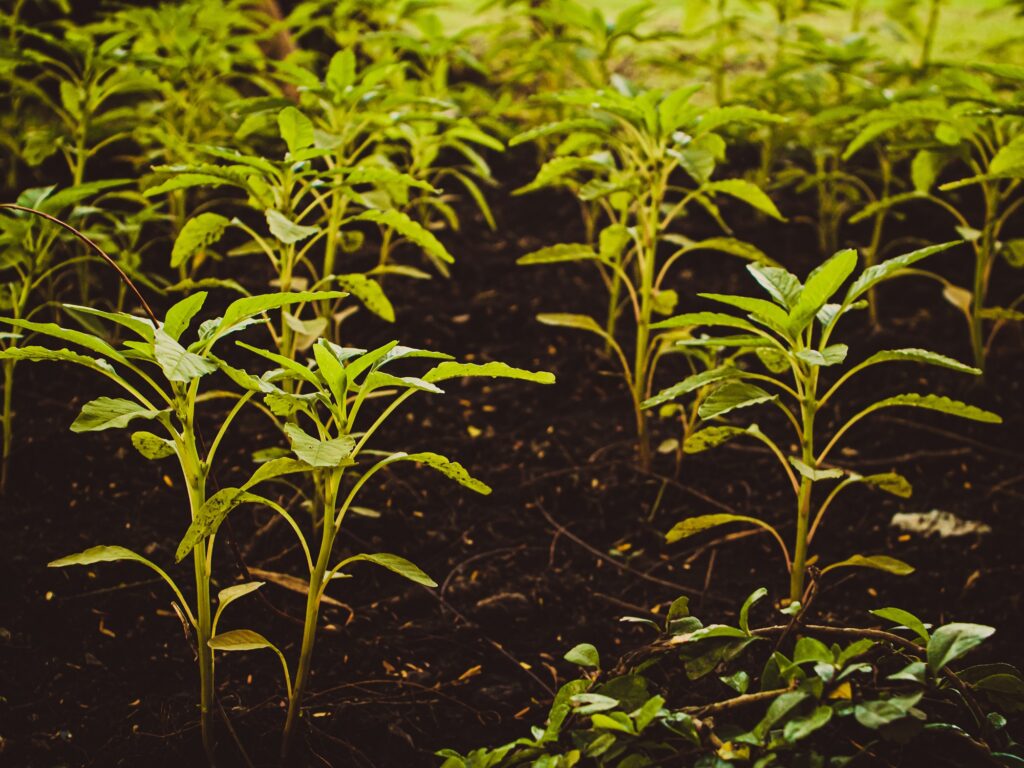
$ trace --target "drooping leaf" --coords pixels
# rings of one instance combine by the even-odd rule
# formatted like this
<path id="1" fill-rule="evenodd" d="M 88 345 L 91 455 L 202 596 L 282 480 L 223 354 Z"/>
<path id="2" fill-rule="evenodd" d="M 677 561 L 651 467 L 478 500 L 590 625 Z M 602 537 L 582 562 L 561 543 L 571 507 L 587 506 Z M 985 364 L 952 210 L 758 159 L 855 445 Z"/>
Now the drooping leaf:
<path id="1" fill-rule="evenodd" d="M 655 407 L 689 393 L 709 384 L 726 379 L 742 377 L 742 371 L 731 366 L 722 366 L 689 376 L 683 380 L 663 390 L 656 395 L 644 401 L 640 406 L 645 409 Z"/>
<path id="2" fill-rule="evenodd" d="M 889 259 L 864 270 L 849 287 L 843 303 L 850 304 L 876 285 L 884 280 L 889 279 L 900 271 L 930 256 L 961 244 L 962 241 L 952 241 L 946 243 L 922 248 L 906 254 Z"/>
<path id="3" fill-rule="evenodd" d="M 722 444 L 735 437 L 749 433 L 747 429 L 733 426 L 711 426 L 698 431 L 690 435 L 684 440 L 683 447 L 684 452 L 688 454 L 699 453 Z"/>
<path id="4" fill-rule="evenodd" d="M 886 398 L 870 406 L 868 410 L 872 411 L 888 407 L 897 407 L 902 406 L 924 408 L 980 422 L 997 424 L 1002 423 L 1002 418 L 995 413 L 944 396 L 907 393 Z"/>
<path id="5" fill-rule="evenodd" d="M 564 243 L 543 248 L 529 253 L 517 259 L 516 263 L 520 265 L 528 265 L 589 260 L 594 260 L 600 257 L 591 246 L 584 244 Z"/>
<path id="6" fill-rule="evenodd" d="M 821 570 L 823 574 L 836 568 L 849 567 L 862 567 L 875 569 L 902 576 L 912 574 L 915 569 L 908 564 L 895 558 L 883 555 L 876 555 L 866 556 L 857 554 L 837 563 L 832 564 Z"/>
<path id="7" fill-rule="evenodd" d="M 673 527 L 666 535 L 666 542 L 673 543 L 692 536 L 714 527 L 735 522 L 744 522 L 768 529 L 772 527 L 763 521 L 753 517 L 723 513 L 714 513 L 685 519 L 677 523 Z"/>
<path id="8" fill-rule="evenodd" d="M 179 544 L 175 556 L 176 562 L 180 562 L 198 545 L 216 532 L 223 521 L 230 512 L 243 503 L 262 503 L 262 498 L 243 489 L 234 487 L 221 489 L 207 499 L 198 511 Z"/>
<path id="9" fill-rule="evenodd" d="M 345 559 L 344 564 L 360 561 L 370 562 L 383 567 L 415 583 L 429 587 L 437 587 L 437 583 L 418 567 L 406 559 L 394 554 L 385 553 L 367 554 L 363 553 Z"/>
<path id="10" fill-rule="evenodd" d="M 108 562 L 126 560 L 141 562 L 152 567 L 154 566 L 149 560 L 124 547 L 113 545 L 99 545 L 87 549 L 81 552 L 56 559 L 48 563 L 48 567 L 65 567 L 73 565 L 90 565 L 101 562 Z"/>
<path id="11" fill-rule="evenodd" d="M 378 210 L 372 209 L 359 214 L 353 219 L 374 222 L 391 229 L 422 249 L 427 255 L 447 263 L 454 263 L 454 259 L 444 246 L 431 232 L 402 212 L 394 209 Z"/>
<path id="12" fill-rule="evenodd" d="M 483 495 L 491 494 L 492 489 L 483 482 L 472 477 L 466 469 L 461 464 L 438 454 L 430 452 L 420 452 L 409 454 L 396 454 L 389 458 L 389 461 L 406 461 L 417 462 L 434 469 L 443 475 L 468 488 Z"/>
<path id="13" fill-rule="evenodd" d="M 266 583 L 262 581 L 253 581 L 230 586 L 219 591 L 218 596 L 218 610 L 222 610 L 231 603 L 255 591 L 263 586 Z"/>
<path id="14" fill-rule="evenodd" d="M 301 291 L 265 294 L 237 299 L 228 306 L 222 318 L 216 327 L 216 334 L 220 335 L 243 321 L 267 311 L 285 306 L 316 301 L 327 301 L 342 298 L 346 295 L 343 291 Z"/>
<path id="15" fill-rule="evenodd" d="M 958 372 L 977 375 L 982 372 L 978 369 L 962 363 L 956 359 L 928 350 L 916 348 L 904 348 L 882 351 L 874 354 L 862 363 L 864 367 L 883 362 L 896 361 L 917 362 L 947 368 Z"/>
<path id="16" fill-rule="evenodd" d="M 141 455 L 150 460 L 158 460 L 175 454 L 174 442 L 166 438 L 162 438 L 152 433 L 145 431 L 137 431 L 131 435 L 132 444 Z"/>
<path id="17" fill-rule="evenodd" d="M 912 631 L 923 641 L 927 643 L 930 637 L 929 633 L 923 622 L 914 615 L 907 611 L 893 607 L 888 607 L 869 611 L 874 615 L 892 622 L 897 625 L 905 626 Z"/>
<path id="18" fill-rule="evenodd" d="M 786 221 L 769 196 L 753 183 L 740 179 L 729 179 L 727 180 L 713 181 L 703 185 L 702 190 L 709 193 L 723 193 L 741 200 L 756 209 L 780 221 Z"/>
<path id="19" fill-rule="evenodd" d="M 888 472 L 871 475 L 858 478 L 858 482 L 878 488 L 883 491 L 902 498 L 910 498 L 912 494 L 913 490 L 911 483 L 903 476 L 894 472 Z"/>

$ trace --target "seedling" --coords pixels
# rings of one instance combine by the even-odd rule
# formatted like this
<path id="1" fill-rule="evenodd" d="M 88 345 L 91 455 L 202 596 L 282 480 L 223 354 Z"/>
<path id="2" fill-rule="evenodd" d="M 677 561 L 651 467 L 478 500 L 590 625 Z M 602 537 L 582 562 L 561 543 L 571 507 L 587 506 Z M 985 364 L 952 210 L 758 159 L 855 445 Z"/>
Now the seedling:
<path id="1" fill-rule="evenodd" d="M 1001 423 L 999 415 L 937 394 L 907 393 L 882 398 L 858 410 L 829 435 L 821 436 L 815 419 L 853 377 L 874 365 L 890 362 L 919 362 L 977 376 L 981 371 L 934 352 L 912 348 L 881 351 L 846 369 L 847 345 L 832 340 L 837 327 L 848 312 L 865 307 L 865 294 L 881 282 L 899 275 L 923 259 L 959 244 L 951 242 L 914 251 L 863 270 L 842 294 L 838 292 L 857 267 L 856 250 L 840 251 L 813 271 L 804 283 L 782 268 L 750 264 L 749 272 L 772 300 L 720 294 L 699 295 L 743 313 L 691 312 L 658 323 L 656 327 L 669 329 L 711 327 L 732 329 L 740 334 L 726 337 L 688 339 L 679 343 L 711 347 L 740 346 L 754 353 L 764 367 L 764 372 L 729 365 L 691 376 L 645 403 L 649 407 L 713 384 L 697 411 L 701 419 L 709 422 L 741 409 L 769 403 L 781 411 L 792 429 L 800 456 L 787 455 L 783 448 L 790 441 L 772 438 L 752 422 L 746 425 L 716 424 L 690 435 L 683 447 L 689 453 L 698 453 L 744 435 L 765 444 L 783 467 L 796 499 L 796 532 L 790 549 L 774 526 L 759 518 L 732 514 L 711 514 L 686 519 L 676 524 L 666 537 L 672 543 L 717 526 L 738 522 L 763 528 L 777 541 L 790 577 L 790 600 L 799 602 L 804 594 L 809 545 L 838 493 L 854 485 L 869 485 L 904 498 L 911 494 L 910 482 L 896 472 L 865 476 L 829 464 L 828 458 L 848 431 L 873 412 L 894 407 L 918 407 L 980 422 Z M 841 567 L 871 567 L 902 575 L 914 569 L 893 557 L 856 554 L 821 568 L 822 574 Z M 822 482 L 839 480 L 814 512 L 814 487 Z M 843 371 L 826 390 L 822 379 L 831 367 Z"/>

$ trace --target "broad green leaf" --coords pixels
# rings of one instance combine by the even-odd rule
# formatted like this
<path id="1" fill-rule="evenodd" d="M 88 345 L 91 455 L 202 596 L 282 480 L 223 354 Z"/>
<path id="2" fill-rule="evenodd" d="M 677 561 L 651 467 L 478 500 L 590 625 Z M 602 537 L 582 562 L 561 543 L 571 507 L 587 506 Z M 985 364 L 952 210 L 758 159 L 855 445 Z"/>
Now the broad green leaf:
<path id="1" fill-rule="evenodd" d="M 863 362 L 861 366 L 866 366 L 884 362 L 897 361 L 918 362 L 946 368 L 960 372 L 975 375 L 979 375 L 982 371 L 971 366 L 964 364 L 953 358 L 928 350 L 916 348 L 903 348 L 883 351 L 876 353 Z"/>
<path id="2" fill-rule="evenodd" d="M 294 154 L 300 150 L 313 146 L 314 140 L 313 124 L 308 117 L 295 107 L 289 106 L 280 111 L 277 118 L 280 135 L 287 145 L 290 153 Z"/>
<path id="3" fill-rule="evenodd" d="M 242 489 L 247 490 L 255 487 L 265 481 L 289 474 L 310 471 L 310 465 L 287 456 L 282 456 L 262 463 L 243 485 Z"/>
<path id="4" fill-rule="evenodd" d="M 760 387 L 744 382 L 728 382 L 718 387 L 707 396 L 698 408 L 698 414 L 702 420 L 709 420 L 726 414 L 737 409 L 756 405 L 776 400 L 778 396 L 769 393 Z"/>
<path id="5" fill-rule="evenodd" d="M 857 722 L 868 729 L 877 729 L 888 725 L 907 716 L 912 708 L 918 703 L 923 696 L 923 692 L 918 692 L 902 696 L 893 696 L 888 699 L 864 702 L 856 705 L 854 712 Z"/>
<path id="6" fill-rule="evenodd" d="M 946 243 L 922 248 L 906 254 L 889 259 L 864 270 L 850 286 L 847 291 L 843 304 L 850 304 L 876 285 L 884 280 L 889 279 L 900 271 L 930 256 L 953 247 L 962 243 L 962 241 L 952 241 Z"/>
<path id="7" fill-rule="evenodd" d="M 307 434 L 297 425 L 289 423 L 283 426 L 293 451 L 299 459 L 314 467 L 334 467 L 347 466 L 354 463 L 351 454 L 355 446 L 355 439 L 348 435 L 326 440 L 320 440 Z"/>
<path id="8" fill-rule="evenodd" d="M 0 359 L 17 360 L 23 360 L 35 362 L 45 361 L 58 362 L 70 362 L 99 371 L 107 373 L 113 373 L 113 369 L 105 360 L 92 358 L 67 349 L 52 349 L 39 346 L 30 345 L 23 347 L 16 347 L 0 350 Z"/>
<path id="9" fill-rule="evenodd" d="M 663 390 L 656 395 L 644 401 L 640 406 L 645 409 L 652 408 L 701 388 L 705 385 L 726 379 L 742 377 L 742 371 L 730 366 L 723 366 L 692 375 L 670 387 Z"/>
<path id="10" fill-rule="evenodd" d="M 348 274 L 335 276 L 334 281 L 341 288 L 359 300 L 366 308 L 379 317 L 389 322 L 394 322 L 395 318 L 394 308 L 378 281 L 359 273 Z"/>
<path id="11" fill-rule="evenodd" d="M 16 318 L 4 318 L 3 322 L 21 329 L 63 340 L 84 348 L 105 357 L 120 363 L 125 363 L 126 359 L 122 354 L 102 339 L 89 333 L 64 328 L 54 323 L 42 323 Z"/>
<path id="12" fill-rule="evenodd" d="M 168 380 L 174 382 L 186 382 L 213 372 L 217 370 L 217 365 L 210 360 L 188 351 L 166 332 L 162 328 L 155 331 L 154 354 L 157 361 Z"/>
<path id="13" fill-rule="evenodd" d="M 596 647 L 588 643 L 582 643 L 575 646 L 566 653 L 563 658 L 571 663 L 582 667 L 596 669 L 600 668 L 600 658 Z"/>
<path id="14" fill-rule="evenodd" d="M 795 335 L 803 331 L 821 309 L 852 273 L 857 264 L 857 252 L 852 249 L 846 249 L 836 253 L 811 273 L 788 316 L 788 330 Z"/>
<path id="15" fill-rule="evenodd" d="M 173 441 L 146 431 L 137 431 L 131 435 L 132 444 L 141 455 L 150 460 L 158 460 L 175 454 L 175 447 Z"/>
<path id="16" fill-rule="evenodd" d="M 367 210 L 353 218 L 355 220 L 370 221 L 391 229 L 414 244 L 420 247 L 426 254 L 443 262 L 454 263 L 454 259 L 441 242 L 429 231 L 405 214 L 395 209 L 379 210 Z"/>
<path id="17" fill-rule="evenodd" d="M 665 535 L 667 543 L 673 543 L 718 526 L 735 522 L 744 522 L 768 529 L 772 528 L 765 522 L 753 517 L 723 513 L 718 513 L 688 518 L 675 524 L 671 530 Z"/>
<path id="18" fill-rule="evenodd" d="M 997 424 L 1002 423 L 1002 418 L 995 413 L 944 396 L 909 393 L 886 398 L 871 405 L 868 410 L 873 411 L 883 408 L 900 406 L 924 408 L 976 421 Z"/>
<path id="19" fill-rule="evenodd" d="M 520 265 L 527 265 L 588 260 L 594 260 L 600 258 L 591 246 L 585 244 L 565 243 L 546 247 L 529 253 L 517 259 L 516 263 Z"/>
<path id="20" fill-rule="evenodd" d="M 870 613 L 874 615 L 892 622 L 897 625 L 906 627 L 912 631 L 923 641 L 927 643 L 930 637 L 929 633 L 923 622 L 914 615 L 907 611 L 893 607 L 887 607 L 870 611 Z"/>
<path id="21" fill-rule="evenodd" d="M 736 122 L 755 123 L 779 123 L 786 122 L 786 118 L 760 109 L 742 105 L 731 105 L 719 107 L 713 107 L 697 118 L 695 135 L 699 135 L 716 130 L 725 125 Z"/>
<path id="22" fill-rule="evenodd" d="M 780 221 L 786 220 L 766 193 L 754 184 L 748 181 L 740 179 L 729 179 L 709 182 L 701 187 L 702 191 L 710 193 L 723 193 L 739 199 L 758 210 Z"/>
<path id="23" fill-rule="evenodd" d="M 262 497 L 252 494 L 241 488 L 223 488 L 207 499 L 197 513 L 178 546 L 175 557 L 176 562 L 181 562 L 193 549 L 210 536 L 216 533 L 220 525 L 229 513 L 243 503 L 262 503 Z"/>
<path id="24" fill-rule="evenodd" d="M 740 427 L 726 426 L 711 426 L 693 433 L 684 440 L 683 447 L 684 452 L 688 454 L 699 453 L 722 444 L 735 437 L 748 434 L 748 430 Z"/>
<path id="25" fill-rule="evenodd" d="M 205 291 L 200 291 L 189 296 L 176 303 L 167 311 L 162 327 L 165 333 L 176 341 L 180 338 L 181 334 L 187 329 L 191 321 L 201 309 L 208 295 Z"/>
<path id="26" fill-rule="evenodd" d="M 805 691 L 792 691 L 780 695 L 773 700 L 761 721 L 755 726 L 752 732 L 759 741 L 764 739 L 775 724 L 786 716 L 799 705 L 808 698 L 809 693 Z"/>
<path id="27" fill-rule="evenodd" d="M 1020 177 L 1024 177 L 1024 137 L 1018 136 L 1001 147 L 993 157 L 989 165 L 988 172 L 994 175 L 1006 175 Z"/>
<path id="28" fill-rule="evenodd" d="M 216 213 L 206 212 L 194 217 L 186 222 L 175 240 L 171 256 L 171 267 L 176 268 L 198 253 L 219 240 L 230 223 L 229 219 Z"/>
<path id="29" fill-rule="evenodd" d="M 947 155 L 929 150 L 920 150 L 914 157 L 911 168 L 911 175 L 913 186 L 918 193 L 928 193 L 934 185 L 940 171 L 947 160 Z"/>
<path id="30" fill-rule="evenodd" d="M 606 330 L 599 325 L 590 315 L 563 313 L 543 313 L 536 316 L 537 321 L 545 325 L 583 330 L 593 333 L 606 339 L 610 338 Z"/>
<path id="31" fill-rule="evenodd" d="M 786 742 L 791 744 L 801 740 L 811 735 L 829 723 L 833 714 L 833 708 L 823 704 L 816 707 L 810 714 L 789 720 L 783 728 L 783 738 Z"/>
<path id="32" fill-rule="evenodd" d="M 340 95 L 356 83 L 356 59 L 354 51 L 350 49 L 343 49 L 334 54 L 329 63 L 325 79 L 326 85 L 335 93 Z"/>
<path id="33" fill-rule="evenodd" d="M 418 567 L 406 559 L 396 555 L 387 553 L 367 554 L 363 553 L 345 559 L 344 564 L 359 561 L 363 561 L 373 563 L 383 567 L 409 580 L 421 585 L 429 587 L 437 587 L 437 583 Z"/>
<path id="34" fill-rule="evenodd" d="M 275 646 L 262 635 L 252 630 L 242 629 L 238 629 L 220 633 L 209 639 L 208 644 L 211 649 L 222 651 L 248 651 L 266 649 L 277 650 Z"/>
<path id="35" fill-rule="evenodd" d="M 549 384 L 554 383 L 555 379 L 554 375 L 548 372 L 535 372 L 512 367 L 500 362 L 492 362 L 480 364 L 472 363 L 459 363 L 452 361 L 446 361 L 439 364 L 425 374 L 422 378 L 427 382 L 434 383 L 454 378 L 471 377 L 482 377 L 503 378 L 524 380 L 542 384 Z"/>
<path id="36" fill-rule="evenodd" d="M 162 411 L 148 409 L 134 401 L 121 398 L 100 397 L 83 405 L 80 413 L 71 426 L 71 431 L 76 433 L 100 431 L 113 428 L 123 428 L 136 418 L 152 419 L 157 417 Z"/>
<path id="37" fill-rule="evenodd" d="M 285 244 L 294 244 L 313 236 L 319 231 L 318 227 L 302 225 L 295 223 L 278 210 L 272 208 L 265 210 L 265 217 L 271 234 L 281 242 Z"/>
<path id="38" fill-rule="evenodd" d="M 952 623 L 940 627 L 933 632 L 927 644 L 927 661 L 930 670 L 936 674 L 950 663 L 962 657 L 989 637 L 996 631 L 990 626 L 967 623 Z"/>
<path id="39" fill-rule="evenodd" d="M 836 563 L 831 564 L 822 570 L 823 574 L 837 568 L 848 567 L 862 567 L 875 569 L 902 576 L 912 574 L 915 569 L 908 564 L 898 559 L 883 555 L 864 556 L 858 554 Z"/>

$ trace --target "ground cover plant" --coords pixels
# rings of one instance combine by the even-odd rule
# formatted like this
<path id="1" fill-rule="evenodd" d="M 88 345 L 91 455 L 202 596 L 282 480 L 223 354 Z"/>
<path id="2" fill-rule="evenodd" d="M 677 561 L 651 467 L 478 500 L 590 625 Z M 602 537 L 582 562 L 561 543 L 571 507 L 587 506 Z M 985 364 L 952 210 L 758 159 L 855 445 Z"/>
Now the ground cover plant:
<path id="1" fill-rule="evenodd" d="M 2 398 L 0 760 L 20 765 L 656 766 L 1019 765 L 1024 761 L 1020 621 L 1022 302 L 1021 5 L 1009 0 L 906 0 L 630 2 L 626 0 L 434 1 L 239 0 L 93 4 L 22 0 L 0 8 L 0 359 Z"/>

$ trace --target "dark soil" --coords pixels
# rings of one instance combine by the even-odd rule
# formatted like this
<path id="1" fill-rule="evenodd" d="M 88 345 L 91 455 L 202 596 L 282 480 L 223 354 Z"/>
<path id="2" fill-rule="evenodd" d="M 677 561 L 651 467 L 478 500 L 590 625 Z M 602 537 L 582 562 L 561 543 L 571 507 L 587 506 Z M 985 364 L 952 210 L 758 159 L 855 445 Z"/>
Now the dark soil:
<path id="1" fill-rule="evenodd" d="M 557 385 L 451 382 L 446 397 L 417 397 L 377 446 L 434 451 L 456 458 L 496 489 L 484 498 L 426 472 L 395 471 L 361 501 L 383 515 L 350 518 L 342 545 L 349 551 L 390 551 L 411 558 L 442 585 L 430 591 L 368 566 L 330 593 L 349 607 L 327 607 L 316 652 L 299 766 L 435 766 L 434 750 L 494 744 L 522 735 L 545 716 L 553 691 L 575 673 L 560 656 L 577 642 L 592 641 L 609 661 L 652 640 L 642 628 L 617 622 L 620 616 L 659 613 L 679 594 L 691 594 L 694 613 L 708 620 L 729 621 L 748 592 L 764 584 L 776 599 L 787 589 L 783 565 L 768 536 L 753 536 L 723 544 L 713 532 L 676 546 L 665 545 L 663 533 L 683 516 L 720 511 L 763 516 L 791 536 L 793 502 L 773 457 L 742 442 L 686 458 L 677 477 L 671 456 L 660 456 L 652 473 L 640 473 L 633 462 L 632 421 L 624 386 L 590 336 L 538 325 L 537 311 L 603 311 L 600 284 L 584 266 L 516 268 L 514 258 L 535 247 L 580 237 L 573 201 L 555 194 L 516 198 L 494 194 L 499 229 L 489 232 L 467 212 L 464 231 L 448 239 L 458 260 L 450 280 L 388 282 L 400 321 L 389 327 L 361 313 L 345 326 L 353 344 L 370 347 L 392 338 L 478 361 L 493 359 L 557 373 Z M 1 501 L 0 607 L 0 763 L 13 766 L 200 766 L 194 657 L 164 585 L 131 563 L 48 571 L 47 561 L 98 543 L 127 545 L 168 566 L 188 520 L 180 480 L 167 462 L 148 462 L 135 453 L 122 430 L 75 436 L 66 430 L 82 402 L 111 390 L 67 367 L 20 365 L 17 372 L 18 441 L 9 493 Z M 984 384 L 914 366 L 885 366 L 847 391 L 836 418 L 884 392 L 937 391 L 991 407 L 1006 417 L 999 428 L 922 413 L 891 412 L 854 430 L 838 462 L 865 473 L 899 469 L 915 486 L 911 501 L 859 490 L 838 501 L 815 544 L 825 563 L 856 553 L 889 553 L 917 566 L 909 578 L 853 569 L 825 580 L 812 619 L 870 626 L 868 609 L 897 604 L 934 623 L 958 620 L 991 623 L 999 630 L 978 657 L 1024 663 L 1020 642 L 1024 469 L 1021 334 L 1004 332 Z M 853 359 L 887 346 L 921 346 L 968 360 L 965 325 L 930 284 L 905 279 L 881 291 L 884 331 L 873 335 L 860 319 L 846 329 Z M 269 652 L 219 656 L 221 704 L 255 765 L 274 765 L 283 710 L 279 665 Z M 299 573 L 300 562 L 281 528 L 263 530 L 268 514 L 244 507 L 233 514 L 218 543 L 218 585 L 243 581 L 249 568 Z M 261 592 L 225 612 L 225 626 L 257 628 L 293 657 L 301 635 L 302 596 L 270 583 Z M 802 275 L 818 261 L 812 230 L 748 219 L 736 231 Z M 991 525 L 992 534 L 944 540 L 902 536 L 887 526 L 893 512 L 937 509 Z M 753 290 L 739 263 L 721 255 L 702 255 L 684 265 L 675 283 L 685 297 L 699 290 Z M 258 416 L 241 424 L 215 480 L 225 486 L 271 438 Z M 505 190 L 529 172 L 529 153 L 504 160 Z M 954 250 L 931 265 L 946 274 L 961 276 L 968 257 Z M 244 764 L 228 731 L 218 723 L 223 765 Z M 763 429 L 779 434 L 784 425 L 768 412 L 757 415 Z M 930 234 L 935 225 L 922 218 L 904 225 Z M 790 213 L 808 202 L 793 197 L 779 206 Z M 187 585 L 190 567 L 171 569 Z M 659 424 L 659 437 L 672 437 L 671 425 Z M 763 606 L 754 620 L 774 621 Z"/>

